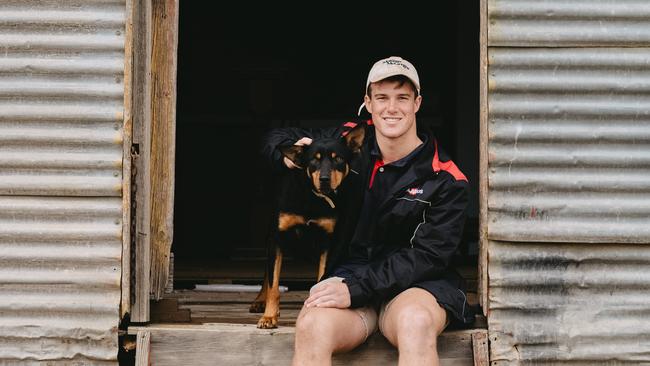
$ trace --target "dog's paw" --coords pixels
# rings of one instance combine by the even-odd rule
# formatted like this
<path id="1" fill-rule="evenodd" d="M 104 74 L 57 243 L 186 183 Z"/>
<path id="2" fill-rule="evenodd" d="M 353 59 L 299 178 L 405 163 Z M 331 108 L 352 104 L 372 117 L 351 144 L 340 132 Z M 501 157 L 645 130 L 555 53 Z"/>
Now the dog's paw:
<path id="1" fill-rule="evenodd" d="M 267 316 L 262 316 L 259 320 L 257 324 L 257 328 L 264 329 L 268 329 L 277 328 L 278 316 L 269 317 Z"/>
<path id="2" fill-rule="evenodd" d="M 249 310 L 250 313 L 262 313 L 265 311 L 265 307 L 266 303 L 263 301 L 255 301 L 257 302 L 253 302 L 250 307 Z"/>

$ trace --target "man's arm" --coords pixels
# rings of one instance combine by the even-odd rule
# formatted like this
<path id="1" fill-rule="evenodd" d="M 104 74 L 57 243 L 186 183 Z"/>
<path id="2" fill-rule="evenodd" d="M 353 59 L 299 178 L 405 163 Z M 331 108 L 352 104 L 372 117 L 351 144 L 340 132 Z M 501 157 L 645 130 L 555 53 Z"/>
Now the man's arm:
<path id="1" fill-rule="evenodd" d="M 278 128 L 270 130 L 264 137 L 262 141 L 261 153 L 263 157 L 274 171 L 282 169 L 288 166 L 284 162 L 284 157 L 278 147 L 287 146 L 293 145 L 302 140 L 301 145 L 307 145 L 312 141 L 303 139 L 306 138 L 312 139 L 333 134 L 338 128 L 307 129 L 289 127 L 285 128 Z"/>
<path id="2" fill-rule="evenodd" d="M 351 299 L 351 307 L 358 307 L 366 305 L 373 298 L 386 298 L 394 296 L 421 280 L 434 278 L 445 270 L 458 246 L 462 235 L 462 231 L 466 216 L 466 209 L 468 201 L 467 182 L 463 181 L 456 181 L 451 177 L 446 177 L 451 181 L 443 187 L 437 200 L 425 210 L 425 223 L 420 225 L 412 240 L 413 248 L 403 248 L 386 258 L 375 261 L 368 265 L 355 271 L 353 277 L 346 279 Z"/>

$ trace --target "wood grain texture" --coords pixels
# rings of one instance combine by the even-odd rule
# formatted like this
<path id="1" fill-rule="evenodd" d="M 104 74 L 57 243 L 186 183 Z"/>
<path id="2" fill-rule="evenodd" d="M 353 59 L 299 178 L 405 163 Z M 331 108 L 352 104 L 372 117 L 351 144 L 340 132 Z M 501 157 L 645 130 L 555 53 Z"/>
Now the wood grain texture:
<path id="1" fill-rule="evenodd" d="M 140 330 L 137 332 L 136 349 L 136 357 L 135 366 L 149 366 L 151 363 L 151 341 L 151 333 L 146 330 Z"/>
<path id="2" fill-rule="evenodd" d="M 478 286 L 479 300 L 483 310 L 484 315 L 488 317 L 488 294 L 489 290 L 488 283 L 488 241 L 487 239 L 488 233 L 488 127 L 488 33 L 487 4 L 488 0 L 480 0 L 480 34 L 479 38 L 480 46 L 480 133 L 479 182 L 479 276 Z"/>
<path id="3" fill-rule="evenodd" d="M 147 327 L 129 327 L 129 333 L 133 334 L 143 330 L 151 332 L 151 365 L 178 365 L 182 364 L 201 365 L 289 365 L 293 356 L 294 327 L 282 327 L 272 330 L 257 329 L 254 325 L 207 324 L 190 326 L 155 324 Z M 376 332 L 366 343 L 351 352 L 334 355 L 332 365 L 395 365 L 397 361 L 397 350 L 382 336 Z M 473 366 L 472 330 L 444 332 L 438 339 L 438 349 L 442 366 Z"/>
<path id="4" fill-rule="evenodd" d="M 158 300 L 163 296 L 169 272 L 170 253 L 173 237 L 173 228 L 175 173 L 176 90 L 177 51 L 178 39 L 178 0 L 152 0 L 152 26 L 151 87 L 151 159 L 150 163 L 151 187 L 151 290 L 154 299 Z"/>
<path id="5" fill-rule="evenodd" d="M 122 221 L 122 268 L 121 287 L 120 318 L 124 318 L 126 314 L 131 312 L 131 198 L 131 158 L 132 128 L 133 124 L 132 117 L 132 67 L 133 11 L 133 5 L 132 0 L 126 0 L 125 40 L 124 73 L 124 119 L 122 129 L 123 139 L 122 178 L 122 210 L 123 214 Z"/>
<path id="6" fill-rule="evenodd" d="M 135 174 L 135 191 L 133 196 L 135 211 L 135 232 L 130 234 L 135 236 L 135 289 L 132 305 L 131 322 L 145 322 L 149 320 L 150 269 L 150 212 L 151 208 L 150 195 L 150 166 L 149 161 L 151 133 L 151 66 L 150 62 L 151 48 L 151 4 L 149 0 L 134 0 L 133 7 L 133 123 L 133 146 L 131 154 L 133 161 L 132 168 Z"/>
<path id="7" fill-rule="evenodd" d="M 485 331 L 483 332 L 478 332 L 472 333 L 472 346 L 473 350 L 474 366 L 489 366 L 489 354 L 488 339 L 487 332 Z"/>

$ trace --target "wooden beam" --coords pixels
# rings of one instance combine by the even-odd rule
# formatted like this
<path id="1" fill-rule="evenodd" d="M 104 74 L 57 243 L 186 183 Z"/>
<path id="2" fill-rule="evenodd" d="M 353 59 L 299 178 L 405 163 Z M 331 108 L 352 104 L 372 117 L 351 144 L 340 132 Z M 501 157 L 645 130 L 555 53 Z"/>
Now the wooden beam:
<path id="1" fill-rule="evenodd" d="M 152 73 L 152 97 L 151 181 L 151 291 L 155 300 L 162 299 L 169 274 L 170 252 L 173 238 L 175 155 L 177 50 L 178 38 L 178 0 L 152 0 L 153 32 L 151 69 Z"/>
<path id="2" fill-rule="evenodd" d="M 488 33 L 487 4 L 488 0 L 480 0 L 480 33 L 479 37 L 480 47 L 480 134 L 479 150 L 480 152 L 479 169 L 479 279 L 478 286 L 479 300 L 483 310 L 484 315 L 488 317 L 488 294 L 489 290 L 488 279 L 488 164 L 488 56 Z"/>
<path id="3" fill-rule="evenodd" d="M 145 330 L 151 332 L 151 363 L 157 365 L 177 365 L 181 364 L 202 365 L 213 365 L 217 364 L 230 365 L 289 365 L 292 359 L 295 327 L 282 327 L 272 330 L 257 329 L 255 325 L 214 324 L 192 325 L 176 325 L 162 324 L 143 327 L 130 327 L 128 331 L 131 334 Z M 397 351 L 381 334 L 375 333 L 367 342 L 353 351 L 334 355 L 332 365 L 395 365 L 397 361 Z M 438 350 L 442 366 L 473 366 L 472 337 L 474 330 L 444 331 L 438 339 Z"/>
<path id="4" fill-rule="evenodd" d="M 144 330 L 137 331 L 136 359 L 135 364 L 137 366 L 148 366 L 152 363 L 150 362 L 151 358 L 151 332 Z"/>
<path id="5" fill-rule="evenodd" d="M 485 331 L 472 333 L 472 346 L 473 350 L 474 366 L 489 366 L 489 355 L 488 338 L 486 330 Z"/>
<path id="6" fill-rule="evenodd" d="M 131 198 L 131 168 L 132 120 L 132 48 L 133 29 L 132 27 L 133 21 L 133 7 L 132 0 L 127 0 L 126 5 L 125 40 L 124 73 L 124 113 L 122 130 L 123 138 L 122 179 L 122 210 L 123 214 L 122 221 L 122 264 L 120 318 L 124 318 L 126 314 L 131 312 Z"/>
<path id="7" fill-rule="evenodd" d="M 133 5 L 133 88 L 133 138 L 131 151 L 133 183 L 132 206 L 135 216 L 134 230 L 131 234 L 135 240 L 135 288 L 133 292 L 131 322 L 145 322 L 149 320 L 150 279 L 150 213 L 151 209 L 150 196 L 150 162 L 149 164 L 151 133 L 151 66 L 150 59 L 152 43 L 151 20 L 152 10 L 150 0 L 134 0 Z"/>

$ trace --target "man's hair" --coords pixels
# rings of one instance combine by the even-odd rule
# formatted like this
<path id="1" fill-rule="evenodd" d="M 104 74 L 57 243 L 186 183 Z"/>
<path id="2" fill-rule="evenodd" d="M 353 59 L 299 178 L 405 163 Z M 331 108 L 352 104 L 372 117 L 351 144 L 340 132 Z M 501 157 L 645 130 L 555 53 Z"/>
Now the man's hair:
<path id="1" fill-rule="evenodd" d="M 412 90 L 413 91 L 416 98 L 419 95 L 416 87 L 412 81 L 411 80 L 411 79 L 404 75 L 394 75 L 381 80 L 380 82 L 388 81 L 389 82 L 397 82 L 399 87 L 403 86 L 404 84 L 408 84 L 408 85 Z M 371 96 L 371 88 L 373 83 L 370 83 L 367 88 L 366 93 L 370 98 Z"/>

